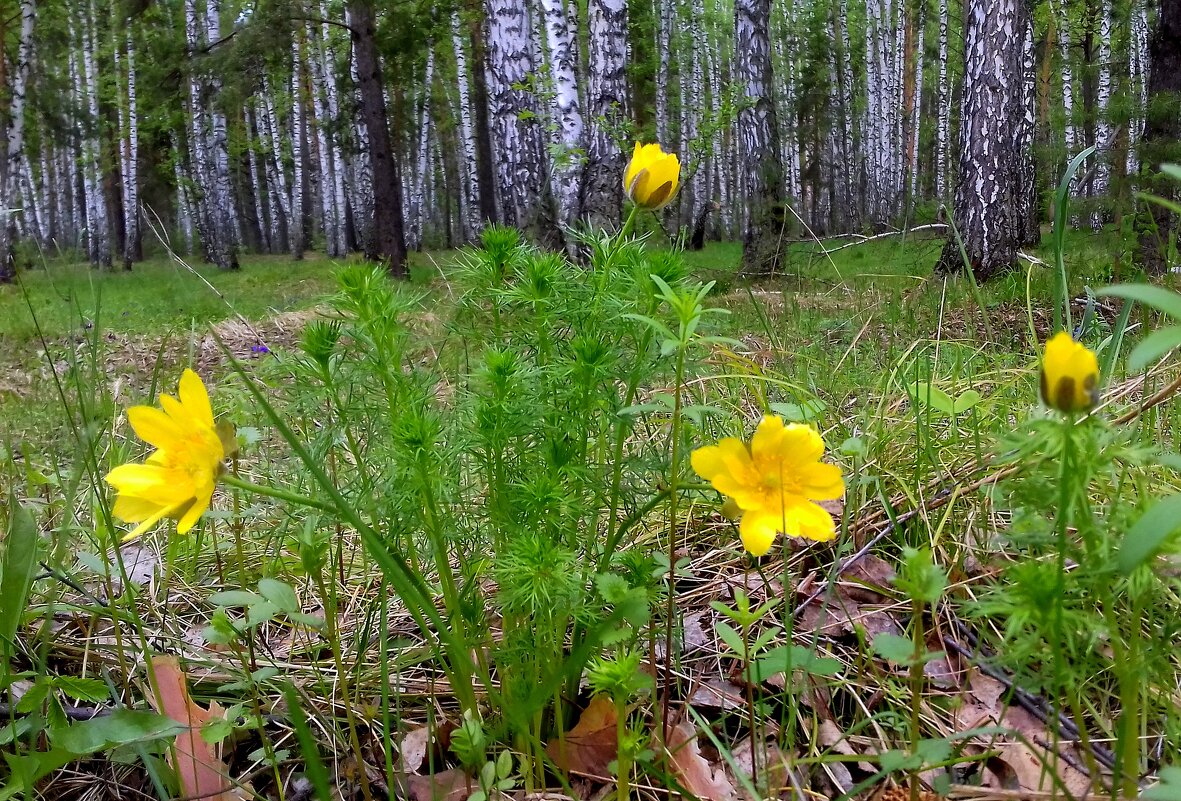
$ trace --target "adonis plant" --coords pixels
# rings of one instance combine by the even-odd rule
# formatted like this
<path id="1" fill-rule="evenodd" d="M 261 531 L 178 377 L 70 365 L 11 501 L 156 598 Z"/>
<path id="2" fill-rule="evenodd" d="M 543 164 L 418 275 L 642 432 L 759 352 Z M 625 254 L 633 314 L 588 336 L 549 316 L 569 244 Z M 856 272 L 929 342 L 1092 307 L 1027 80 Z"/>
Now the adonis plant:
<path id="1" fill-rule="evenodd" d="M 484 697 L 510 732 L 528 788 L 543 785 L 546 765 L 563 759 L 561 737 L 577 712 L 571 706 L 590 660 L 655 639 L 657 626 L 671 632 L 676 612 L 649 606 L 676 578 L 652 569 L 631 571 L 637 539 L 664 504 L 677 520 L 677 497 L 702 490 L 686 480 L 688 451 L 680 444 L 697 430 L 685 416 L 689 379 L 702 373 L 711 338 L 703 325 L 714 312 L 703 305 L 710 286 L 693 285 L 680 256 L 630 237 L 635 214 L 664 207 L 679 189 L 679 160 L 656 145 L 637 145 L 623 182 L 633 207 L 623 229 L 605 246 L 592 247 L 594 280 L 561 256 L 536 250 L 511 229 L 490 227 L 483 233 L 483 247 L 465 254 L 458 277 L 459 299 L 446 350 L 464 359 L 405 371 L 417 301 L 367 266 L 342 268 L 331 322 L 314 322 L 305 333 L 294 404 L 312 407 L 331 439 L 304 440 L 238 364 L 240 376 L 258 404 L 304 465 L 303 489 L 250 482 L 229 471 L 224 460 L 235 450 L 229 422 L 216 423 L 203 382 L 190 370 L 181 376 L 179 400 L 161 395 L 161 409 L 134 406 L 127 414 L 135 433 L 156 448 L 143 462 L 118 465 L 107 477 L 117 493 L 113 514 L 136 525 L 128 536 L 140 536 L 167 518 L 179 519 L 175 535 L 185 535 L 211 505 L 214 486 L 278 501 L 313 520 L 327 517 L 358 531 L 372 560 L 416 621 L 466 714 L 480 714 Z M 693 452 L 693 468 L 743 507 L 742 541 L 752 554 L 765 554 L 777 532 L 821 540 L 834 536 L 833 518 L 813 502 L 843 494 L 839 468 L 818 462 L 824 447 L 815 429 L 767 417 L 749 447 L 731 438 Z M 326 610 L 338 607 L 333 577 L 346 569 L 314 555 L 315 541 L 301 538 L 299 548 Z M 635 426 L 667 424 L 667 440 L 636 450 Z M 643 404 L 649 387 L 666 380 L 678 387 L 670 404 L 649 408 Z"/>
<path id="2" fill-rule="evenodd" d="M 980 765 L 1001 776 L 1005 759 L 1033 764 L 1059 782 L 1055 759 L 1131 798 L 1161 752 L 1181 733 L 1175 707 L 1176 568 L 1164 557 L 1181 517 L 1181 496 L 1160 498 L 1159 477 L 1180 465 L 1155 424 L 1125 425 L 1181 387 L 1181 377 L 1159 391 L 1118 380 L 1128 308 L 1114 328 L 1071 321 L 1069 294 L 1050 337 L 1032 324 L 1030 342 L 958 399 L 936 387 L 941 365 L 971 366 L 997 343 L 937 342 L 935 365 L 900 397 L 894 383 L 919 346 L 878 359 L 861 340 L 891 339 L 873 320 L 852 329 L 777 292 L 722 293 L 659 234 L 681 187 L 681 159 L 657 143 L 636 143 L 619 185 L 627 204 L 617 229 L 568 231 L 572 248 L 554 253 L 492 224 L 429 284 L 393 281 L 383 267 L 357 261 L 334 267 L 332 292 L 287 343 L 231 343 L 220 326 L 194 367 L 162 352 L 152 383 L 131 384 L 98 413 L 78 382 L 81 466 L 54 474 L 6 456 L 30 503 L 1 507 L 8 530 L 0 548 L 0 753 L 0 800 L 37 794 L 46 775 L 101 750 L 142 763 L 156 797 L 395 797 L 491 800 L 555 790 L 581 798 L 575 777 L 614 782 L 617 801 L 637 798 L 648 788 L 708 799 L 858 797 L 873 784 L 909 779 L 911 798 L 928 798 L 933 781 L 981 781 Z M 1181 299 L 1163 289 L 1131 286 L 1101 293 L 1150 306 L 1181 323 Z M 1131 354 L 1132 370 L 1166 357 L 1181 335 L 1168 327 L 1145 337 Z M 1009 696 L 1045 719 L 1010 738 Z M 78 628 L 88 645 L 63 657 L 45 643 Z M 85 677 L 54 676 L 50 659 L 84 663 Z M 782 320 L 812 326 L 783 341 Z M 1006 684 L 987 702 L 977 680 Z M 65 521 L 51 540 L 37 517 Z M 768 296 L 784 304 L 779 319 L 761 305 Z M 65 556 L 91 571 L 78 580 Z M 26 640 L 20 623 L 44 621 Z M 937 305 L 954 301 L 950 278 Z"/>

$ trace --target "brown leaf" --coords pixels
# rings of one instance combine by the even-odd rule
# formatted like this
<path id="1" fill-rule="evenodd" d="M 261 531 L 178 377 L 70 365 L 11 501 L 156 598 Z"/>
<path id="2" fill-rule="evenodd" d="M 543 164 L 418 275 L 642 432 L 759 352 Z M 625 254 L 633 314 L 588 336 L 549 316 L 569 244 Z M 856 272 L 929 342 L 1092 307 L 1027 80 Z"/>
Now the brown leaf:
<path id="1" fill-rule="evenodd" d="M 428 748 L 432 739 L 430 730 L 426 725 L 407 732 L 402 738 L 398 746 L 398 752 L 402 771 L 409 773 L 418 773 L 423 765 Z"/>
<path id="2" fill-rule="evenodd" d="M 1007 764 L 1015 774 L 1019 788 L 1024 791 L 1048 792 L 1056 785 L 1052 776 L 1053 754 L 1044 746 L 1052 743 L 1052 736 L 1043 723 L 1025 709 L 1018 707 L 1009 707 L 1002 716 L 1001 725 L 1020 733 L 1028 743 L 1017 740 L 999 745 L 997 758 Z M 1085 797 L 1093 784 L 1088 776 L 1068 763 L 1067 758 L 1058 758 L 1057 763 L 1057 775 L 1071 797 Z M 1059 747 L 1063 756 L 1070 758 L 1078 765 L 1083 760 L 1077 750 L 1061 743 Z"/>
<path id="3" fill-rule="evenodd" d="M 177 735 L 169 760 L 177 774 L 182 796 L 203 798 L 209 801 L 234 801 L 247 797 L 233 787 L 226 765 L 214 752 L 213 747 L 201 737 L 200 730 L 207 721 L 218 716 L 194 703 L 188 694 L 185 674 L 181 670 L 176 658 L 159 656 L 152 659 L 148 667 L 154 678 L 155 691 L 150 700 L 157 711 L 190 728 Z"/>
<path id="4" fill-rule="evenodd" d="M 688 698 L 688 702 L 695 707 L 713 709 L 732 710 L 741 708 L 745 702 L 745 696 L 742 688 L 733 682 L 722 679 L 709 679 L 697 684 Z"/>
<path id="5" fill-rule="evenodd" d="M 726 774 L 724 766 L 719 765 L 716 772 L 701 754 L 696 731 L 689 722 L 681 721 L 670 731 L 668 744 L 671 767 L 680 785 L 692 795 L 704 801 L 732 801 L 738 796 L 735 787 Z"/>
<path id="6" fill-rule="evenodd" d="M 615 705 L 606 696 L 594 696 L 576 724 L 562 739 L 551 740 L 547 746 L 547 753 L 557 766 L 567 771 L 602 776 L 610 776 L 608 765 L 617 758 L 616 722 L 617 718 Z"/>
<path id="7" fill-rule="evenodd" d="M 867 555 L 857 561 L 841 574 L 841 587 L 848 597 L 861 602 L 881 602 L 887 595 L 896 573 L 889 563 L 879 557 L 872 555 Z"/>
<path id="8" fill-rule="evenodd" d="M 402 777 L 406 798 L 410 801 L 459 801 L 468 797 L 478 787 L 465 772 L 459 769 L 448 769 L 428 776 L 410 775 Z"/>

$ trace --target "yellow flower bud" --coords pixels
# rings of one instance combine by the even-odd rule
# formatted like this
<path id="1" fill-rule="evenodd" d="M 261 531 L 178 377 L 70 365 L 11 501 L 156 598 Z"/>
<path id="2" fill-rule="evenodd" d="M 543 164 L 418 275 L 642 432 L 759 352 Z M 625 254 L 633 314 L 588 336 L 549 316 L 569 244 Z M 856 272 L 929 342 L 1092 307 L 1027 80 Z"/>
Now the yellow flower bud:
<path id="1" fill-rule="evenodd" d="M 658 209 L 668 204 L 675 195 L 679 185 L 680 162 L 676 154 L 665 153 L 659 144 L 651 144 L 641 145 L 638 141 L 626 171 L 623 184 L 625 193 L 639 208 Z"/>
<path id="2" fill-rule="evenodd" d="M 1050 407 L 1069 414 L 1084 412 L 1096 405 L 1099 399 L 1099 369 L 1096 355 L 1082 344 L 1075 342 L 1069 333 L 1063 331 L 1055 335 L 1046 345 L 1042 363 L 1040 382 L 1042 399 Z"/>

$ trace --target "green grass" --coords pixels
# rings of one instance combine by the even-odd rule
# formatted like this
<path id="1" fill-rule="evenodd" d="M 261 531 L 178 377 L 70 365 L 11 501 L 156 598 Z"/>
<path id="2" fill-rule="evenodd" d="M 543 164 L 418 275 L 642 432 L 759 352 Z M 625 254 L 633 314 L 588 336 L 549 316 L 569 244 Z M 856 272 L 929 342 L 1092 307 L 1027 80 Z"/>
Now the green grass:
<path id="1" fill-rule="evenodd" d="M 44 268 L 23 273 L 19 284 L 0 286 L 0 341 L 22 344 L 36 339 L 38 325 L 48 339 L 76 332 L 81 320 L 127 335 L 153 334 L 182 327 L 200 327 L 238 314 L 249 320 L 261 320 L 274 314 L 312 306 L 334 287 L 332 273 L 338 262 L 311 252 L 298 262 L 287 256 L 244 256 L 240 271 L 221 271 L 206 264 L 189 269 L 170 259 L 154 259 L 137 264 L 133 271 L 95 271 L 83 262 L 50 261 Z M 412 281 L 421 284 L 435 276 L 438 253 L 412 253 L 410 259 Z"/>
<path id="2" fill-rule="evenodd" d="M 255 588 L 263 577 L 290 583 L 306 611 L 347 602 L 349 632 L 328 632 L 283 666 L 307 697 L 326 755 L 341 758 L 354 748 L 351 716 L 372 714 L 342 694 L 381 699 L 381 713 L 408 722 L 433 715 L 419 696 L 391 692 L 387 671 L 431 694 L 440 662 L 387 632 L 414 630 L 403 609 L 386 610 L 352 522 L 325 511 L 326 485 L 340 490 L 394 547 L 408 549 L 457 624 L 476 626 L 501 603 L 503 630 L 521 638 L 535 628 L 520 610 L 532 603 L 546 613 L 596 591 L 585 574 L 572 594 L 565 578 L 596 563 L 604 518 L 645 507 L 610 567 L 660 596 L 654 560 L 669 529 L 665 505 L 644 506 L 669 480 L 692 485 L 690 469 L 668 479 L 671 442 L 694 448 L 724 435 L 748 435 L 765 409 L 808 409 L 848 482 L 837 542 L 791 551 L 790 568 L 762 563 L 783 581 L 821 581 L 873 534 L 884 532 L 870 559 L 919 577 L 926 556 L 902 556 L 905 546 L 926 547 L 954 585 L 925 599 L 939 628 L 925 647 L 946 651 L 939 637 L 958 637 L 950 619 L 968 620 L 1018 685 L 1078 704 L 1099 738 L 1110 735 L 1121 705 L 1113 689 L 1177 684 L 1171 636 L 1156 633 L 1178 604 L 1167 574 L 1126 607 L 1122 586 L 1102 570 L 1145 499 L 1172 493 L 1178 477 L 1153 461 L 1156 449 L 1175 450 L 1180 404 L 1167 403 L 1106 439 L 1080 440 L 1078 509 L 1073 529 L 1086 535 L 1088 554 L 1072 553 L 1070 607 L 1080 637 L 1103 626 L 1090 596 L 1102 597 L 1117 633 L 1154 658 L 1151 675 L 1070 636 L 1070 670 L 1046 685 L 1048 625 L 1005 628 L 1044 609 L 1056 551 L 1069 521 L 1057 514 L 1053 449 L 1037 447 L 1014 482 L 972 487 L 968 471 L 1035 442 L 1054 443 L 1037 399 L 1037 357 L 1050 328 L 1054 280 L 1047 266 L 1020 270 L 983 286 L 979 301 L 965 277 L 932 275 L 941 238 L 880 238 L 824 254 L 819 243 L 792 243 L 784 275 L 751 284 L 736 277 L 741 245 L 717 242 L 683 257 L 694 277 L 719 282 L 704 304 L 731 312 L 704 316 L 700 331 L 740 341 L 693 343 L 684 375 L 636 316 L 645 313 L 678 330 L 669 306 L 656 302 L 646 268 L 634 275 L 617 266 L 618 288 L 575 266 L 547 275 L 538 265 L 535 282 L 457 265 L 451 253 L 414 254 L 410 291 L 355 282 L 335 300 L 346 327 L 318 326 L 328 354 L 321 365 L 298 349 L 298 329 L 275 341 L 271 357 L 236 353 L 263 392 L 253 396 L 214 347 L 194 354 L 194 341 L 235 312 L 261 326 L 338 290 L 327 259 L 250 258 L 237 274 L 201 269 L 225 301 L 187 270 L 160 261 L 111 275 L 61 263 L 27 276 L 23 287 L 40 320 L 81 433 L 69 431 L 20 289 L 0 288 L 0 368 L 38 376 L 17 394 L 0 392 L 0 447 L 17 441 L 23 458 L 7 460 L 8 477 L 47 511 L 60 569 L 89 577 L 74 557 L 82 542 L 101 555 L 111 537 L 95 507 L 105 491 L 70 473 L 89 451 L 99 474 L 143 451 L 120 420 L 127 404 L 147 399 L 157 350 L 172 336 L 156 390 L 173 388 L 180 366 L 196 363 L 210 382 L 218 415 L 241 426 L 240 469 L 250 480 L 320 499 L 313 511 L 223 490 L 196 537 L 152 536 L 153 548 L 167 543 L 168 580 L 192 605 L 182 609 L 145 592 L 134 625 L 142 632 L 196 630 L 209 621 L 211 591 Z M 851 627 L 835 634 L 796 630 L 795 642 L 840 663 L 840 674 L 822 679 L 825 710 L 867 757 L 960 732 L 955 707 L 975 700 L 890 665 Z M 689 487 L 679 509 L 692 603 L 730 602 L 733 583 L 754 579 L 712 490 Z M 911 608 L 902 586 L 880 577 L 868 580 L 868 599 L 856 576 L 827 595 L 830 616 L 844 603 L 921 640 L 925 617 Z M 1126 246 L 1115 234 L 1070 233 L 1066 257 L 1074 297 L 1111 282 Z M 282 694 L 278 684 L 246 680 L 271 654 L 198 652 L 192 658 L 247 682 L 234 690 L 211 691 L 227 704 L 270 703 Z M 815 721 L 786 694 L 768 694 L 761 712 L 785 731 L 787 753 Z M 942 415 L 910 398 L 907 386 L 924 380 L 955 398 L 979 392 L 979 400 L 963 414 Z M 738 665 L 711 640 L 707 655 L 686 658 L 685 671 L 724 684 Z M 745 711 L 721 712 L 711 719 L 711 733 L 731 747 L 745 731 Z M 1181 718 L 1154 702 L 1144 707 L 1143 728 L 1181 731 Z M 620 423 L 618 391 L 636 379 L 634 429 Z M 678 385 L 694 413 L 678 418 L 660 401 Z M 1094 346 L 1111 330 L 1112 315 L 1102 312 L 1083 339 Z M 655 705 L 644 699 L 632 708 L 642 743 Z M 499 745 L 531 752 L 541 744 L 495 732 Z M 561 660 L 568 632 L 561 621 L 547 641 Z M 533 550 L 530 537 L 547 532 L 563 547 Z M 522 686 L 538 686 L 546 665 L 534 665 Z M 461 586 L 447 587 L 452 558 L 461 566 Z M 757 624 L 775 632 L 784 604 Z M 455 701 L 444 692 L 429 699 L 447 714 Z M 910 645 L 894 642 L 892 661 L 909 659 Z M 488 702 L 489 726 L 510 726 Z M 834 761 L 810 733 L 811 755 Z M 330 683 L 329 658 L 348 668 Z M 611 501 L 619 480 L 626 489 L 619 510 Z M 525 722 L 544 738 L 545 716 Z M 579 702 L 577 681 L 559 703 Z M 885 525 L 898 513 L 914 514 L 905 524 Z M 659 765 L 641 775 L 662 785 Z M 139 350 L 138 362 L 109 361 Z M 497 680 L 513 674 L 510 654 Z M 1126 376 L 1105 376 L 1109 392 Z M 768 601 L 781 596 L 755 582 Z"/>

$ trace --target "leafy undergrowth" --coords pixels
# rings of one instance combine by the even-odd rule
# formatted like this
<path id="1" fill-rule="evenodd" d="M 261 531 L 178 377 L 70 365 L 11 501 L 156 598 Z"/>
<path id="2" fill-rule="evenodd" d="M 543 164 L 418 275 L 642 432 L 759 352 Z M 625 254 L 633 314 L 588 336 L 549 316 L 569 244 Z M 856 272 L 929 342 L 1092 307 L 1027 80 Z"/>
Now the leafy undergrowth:
<path id="1" fill-rule="evenodd" d="M 1175 371 L 1168 361 L 1129 372 L 1128 347 L 1141 339 L 1116 299 L 1078 300 L 1068 311 L 1104 366 L 1104 404 L 1085 420 L 1038 406 L 1038 352 L 1054 326 L 1052 278 L 1039 269 L 985 288 L 983 309 L 968 284 L 927 275 L 939 242 L 872 242 L 828 254 L 800 245 L 789 277 L 746 287 L 717 265 L 730 251 L 682 256 L 606 239 L 586 241 L 594 270 L 522 246 L 514 233 L 492 228 L 481 250 L 464 253 L 429 282 L 399 287 L 362 264 L 336 270 L 335 293 L 298 312 L 252 313 L 165 337 L 148 326 L 95 334 L 63 325 L 18 397 L 56 423 L 10 414 L 6 436 L 3 573 L 3 799 L 36 785 L 38 797 L 435 798 L 660 796 L 671 790 L 706 799 L 860 797 L 894 788 L 899 797 L 1009 798 L 1033 793 L 1135 795 L 1178 757 L 1177 574 L 1169 535 L 1176 526 Z M 126 545 L 103 474 L 145 455 L 123 411 L 173 391 L 184 365 L 205 377 L 218 420 L 236 424 L 236 450 L 203 522 L 182 537 L 170 522 Z M 730 436 L 748 442 L 764 414 L 818 431 L 844 478 L 844 498 L 820 501 L 836 526 L 831 542 L 779 537 L 764 557 L 745 554 L 734 509 L 693 468 L 692 452 Z M 1071 266 L 1078 282 L 1106 279 L 1090 252 Z M 781 469 L 816 460 L 782 445 Z"/>

